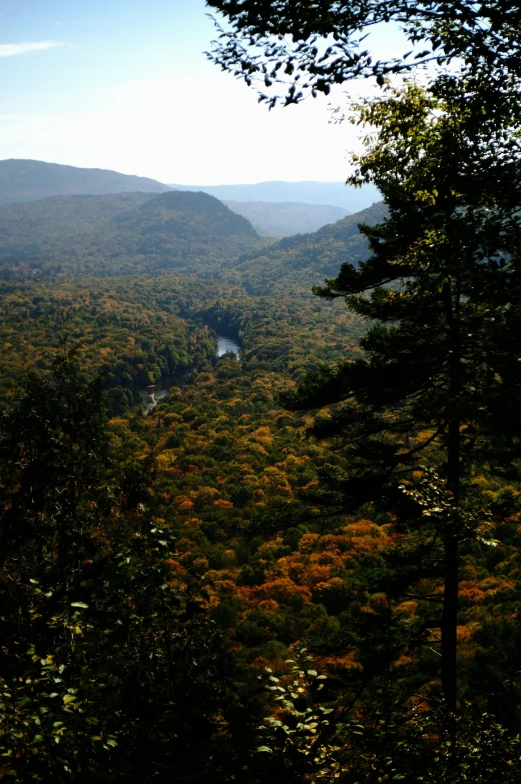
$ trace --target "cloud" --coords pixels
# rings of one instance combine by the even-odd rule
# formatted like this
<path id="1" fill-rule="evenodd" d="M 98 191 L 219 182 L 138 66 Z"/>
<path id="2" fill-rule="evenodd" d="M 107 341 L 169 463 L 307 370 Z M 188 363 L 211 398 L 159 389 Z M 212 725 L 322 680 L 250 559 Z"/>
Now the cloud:
<path id="1" fill-rule="evenodd" d="M 27 54 L 36 51 L 40 51 L 63 45 L 59 42 L 51 40 L 48 41 L 36 42 L 25 42 L 14 44 L 0 44 L 0 58 L 9 57 Z"/>

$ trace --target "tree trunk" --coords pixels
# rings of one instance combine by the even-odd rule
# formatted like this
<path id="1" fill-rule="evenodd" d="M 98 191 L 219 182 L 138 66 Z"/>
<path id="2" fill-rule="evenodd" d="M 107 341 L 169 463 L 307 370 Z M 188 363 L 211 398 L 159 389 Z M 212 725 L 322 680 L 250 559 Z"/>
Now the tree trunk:
<path id="1" fill-rule="evenodd" d="M 444 582 L 444 595 L 441 628 L 442 678 L 442 687 L 447 709 L 452 712 L 456 711 L 457 695 L 457 641 L 459 577 L 458 572 L 458 529 L 456 512 L 452 519 L 447 521 L 447 527 L 443 534 L 444 554 L 443 572 Z M 449 282 L 445 287 L 445 303 L 451 347 L 451 355 L 449 361 L 450 385 L 450 404 L 457 407 L 461 386 L 460 370 L 461 354 L 459 319 L 460 294 L 458 284 L 455 291 L 451 293 L 451 286 Z M 460 492 L 461 451 L 459 418 L 457 410 L 448 423 L 447 458 L 447 487 L 453 493 L 456 511 Z"/>
<path id="2" fill-rule="evenodd" d="M 458 531 L 455 527 L 458 521 L 452 520 L 443 535 L 444 553 L 443 573 L 444 577 L 444 595 L 441 628 L 442 678 L 442 689 L 448 710 L 454 712 L 456 708 L 457 696 L 457 641 L 459 577 L 458 572 Z M 453 420 L 449 423 L 448 434 L 447 465 L 447 482 L 449 489 L 453 492 L 456 502 L 459 494 L 460 474 L 460 424 L 458 420 Z"/>
<path id="3" fill-rule="evenodd" d="M 441 629 L 442 679 L 442 688 L 446 704 L 449 711 L 455 711 L 457 698 L 457 663 L 456 659 L 457 647 L 458 582 L 458 538 L 453 532 L 447 531 L 444 540 L 444 596 Z"/>

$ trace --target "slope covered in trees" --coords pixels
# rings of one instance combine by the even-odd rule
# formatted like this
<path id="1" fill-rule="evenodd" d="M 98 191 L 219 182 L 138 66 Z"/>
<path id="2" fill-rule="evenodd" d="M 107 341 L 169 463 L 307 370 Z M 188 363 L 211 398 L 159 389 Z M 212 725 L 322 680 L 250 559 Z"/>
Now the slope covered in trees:
<path id="1" fill-rule="evenodd" d="M 57 274 L 72 275 L 82 273 L 110 274 L 121 272 L 147 271 L 180 266 L 211 271 L 222 262 L 263 245 L 249 222 L 229 209 L 215 198 L 202 193 L 169 192 L 157 196 L 135 193 L 117 195 L 54 197 L 26 204 L 0 206 L 0 274 L 4 277 L 23 277 L 35 271 L 40 274 L 53 276 Z"/>
<path id="2" fill-rule="evenodd" d="M 309 290 L 311 286 L 322 282 L 325 276 L 334 275 L 342 263 L 349 259 L 356 263 L 367 256 L 368 246 L 358 229 L 358 223 L 377 223 L 385 214 L 385 206 L 380 202 L 362 211 L 320 229 L 316 232 L 288 237 L 254 255 L 244 256 L 236 262 L 226 264 L 226 273 L 231 280 L 239 281 L 250 293 L 259 294 L 295 286 Z"/>
<path id="3" fill-rule="evenodd" d="M 169 190 L 168 186 L 149 178 L 122 174 L 111 170 L 81 168 L 34 160 L 8 159 L 0 162 L 0 203 L 35 201 L 46 197 L 58 195 L 101 194 L 125 193 L 135 191 L 150 193 L 159 193 Z"/>
<path id="4" fill-rule="evenodd" d="M 146 387 L 164 380 L 181 377 L 198 367 L 202 367 L 215 355 L 215 337 L 204 324 L 188 323 L 181 315 L 189 310 L 194 299 L 198 302 L 197 285 L 189 280 L 182 282 L 176 277 L 156 280 L 131 276 L 95 279 L 80 282 L 0 284 L 2 311 L 0 319 L 0 338 L 5 349 L 0 360 L 1 398 L 14 400 L 18 395 L 21 371 L 33 367 L 48 371 L 52 354 L 65 336 L 81 344 L 79 355 L 84 370 L 93 374 L 103 373 L 103 385 L 108 391 L 108 407 L 114 414 L 147 404 Z"/>
<path id="5" fill-rule="evenodd" d="M 300 233 L 310 233 L 319 229 L 326 224 L 333 223 L 345 217 L 349 211 L 342 208 L 328 205 L 316 205 L 293 202 L 282 202 L 278 203 L 257 201 L 245 202 L 224 200 L 224 202 L 230 209 L 248 219 L 260 234 L 264 236 L 278 238 L 294 235 Z"/>
<path id="6" fill-rule="evenodd" d="M 381 203 L 324 227 L 313 233 L 291 236 L 269 246 L 257 234 L 249 222 L 207 194 L 176 191 L 153 197 L 141 193 L 99 196 L 55 197 L 28 204 L 0 206 L 0 275 L 4 278 L 23 278 L 35 274 L 53 277 L 58 275 L 133 273 L 181 267 L 246 287 L 252 293 L 268 293 L 284 285 L 298 285 L 305 290 L 335 272 L 345 259 L 356 261 L 366 255 L 367 247 L 357 228 L 360 221 L 377 222 L 384 213 Z"/>

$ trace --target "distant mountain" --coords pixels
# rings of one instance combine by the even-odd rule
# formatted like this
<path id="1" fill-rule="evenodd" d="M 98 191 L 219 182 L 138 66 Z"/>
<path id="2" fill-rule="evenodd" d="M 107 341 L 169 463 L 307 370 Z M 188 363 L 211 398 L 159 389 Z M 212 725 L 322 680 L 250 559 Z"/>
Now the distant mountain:
<path id="1" fill-rule="evenodd" d="M 186 220 L 187 216 L 199 216 L 204 222 L 205 235 L 222 236 L 245 235 L 258 238 L 258 234 L 247 219 L 235 213 L 219 200 L 202 192 L 169 191 L 150 199 L 132 211 L 124 213 L 114 220 L 121 226 L 125 225 L 135 231 L 145 234 L 167 231 L 174 235 L 185 236 L 192 233 L 192 228 Z"/>
<path id="2" fill-rule="evenodd" d="M 367 185 L 357 189 L 342 182 L 328 182 L 310 181 L 294 182 L 275 181 L 253 184 L 248 184 L 205 186 L 204 185 L 190 186 L 179 184 L 172 184 L 172 188 L 191 191 L 202 191 L 210 194 L 224 201 L 257 202 L 292 202 L 340 207 L 350 212 L 360 211 L 381 199 L 381 195 L 373 185 Z"/>
<path id="3" fill-rule="evenodd" d="M 248 219 L 259 233 L 263 236 L 279 238 L 300 233 L 316 231 L 323 226 L 337 221 L 349 214 L 346 209 L 329 205 L 288 202 L 245 202 L 224 200 L 224 203 L 232 210 Z"/>
<path id="4" fill-rule="evenodd" d="M 248 220 L 232 211 L 216 198 L 202 192 L 194 193 L 171 191 L 149 200 L 133 210 L 122 214 L 111 221 L 114 233 L 120 238 L 122 231 L 126 232 L 125 252 L 158 256 L 165 262 L 164 266 L 176 266 L 169 263 L 172 256 L 173 261 L 205 258 L 218 260 L 226 254 L 236 255 L 259 245 L 260 237 Z M 112 246 L 112 238 L 108 236 L 108 246 Z"/>
<path id="5" fill-rule="evenodd" d="M 122 174 L 111 170 L 82 168 L 26 159 L 8 159 L 0 161 L 0 203 L 29 202 L 56 195 L 104 194 L 133 192 L 160 193 L 170 190 L 168 186 L 152 179 L 131 175 Z"/>
<path id="6" fill-rule="evenodd" d="M 0 273 L 4 277 L 17 277 L 29 274 L 106 274 L 155 270 L 180 267 L 207 272 L 223 263 L 260 248 L 261 239 L 246 219 L 234 213 L 217 199 L 206 194 L 169 191 L 157 196 L 139 193 L 91 196 L 52 197 L 31 203 L 0 205 Z"/>
<path id="7" fill-rule="evenodd" d="M 362 211 L 344 218 L 336 223 L 324 227 L 314 233 L 287 237 L 269 247 L 227 265 L 230 282 L 240 282 L 252 295 L 271 294 L 278 289 L 291 290 L 303 288 L 309 290 L 313 285 L 322 283 L 326 277 L 335 277 L 342 263 L 349 262 L 356 264 L 368 257 L 368 244 L 357 228 L 359 223 L 376 224 L 385 218 L 387 209 L 383 203 L 379 202 Z"/>
<path id="8" fill-rule="evenodd" d="M 65 196 L 55 196 L 32 202 L 0 205 L 0 276 L 4 278 L 90 274 L 101 275 L 159 271 L 166 269 L 178 269 L 245 287 L 251 294 L 273 294 L 279 291 L 309 291 L 312 285 L 336 275 L 343 261 L 357 262 L 367 257 L 367 243 L 358 230 L 359 222 L 376 223 L 385 217 L 385 206 L 380 203 L 309 233 L 294 235 L 269 244 L 259 236 L 249 221 L 212 196 L 205 193 L 170 190 L 157 195 L 141 193 Z"/>

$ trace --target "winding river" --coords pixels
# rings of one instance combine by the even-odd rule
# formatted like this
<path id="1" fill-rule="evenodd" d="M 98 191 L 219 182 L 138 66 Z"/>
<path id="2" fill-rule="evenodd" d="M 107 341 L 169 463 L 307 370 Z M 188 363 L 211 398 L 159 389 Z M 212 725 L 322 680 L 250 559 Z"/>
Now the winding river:
<path id="1" fill-rule="evenodd" d="M 178 386 L 182 387 L 187 380 L 193 373 L 189 371 L 184 373 L 162 381 L 155 385 L 151 385 L 145 389 L 148 399 L 145 409 L 145 413 L 149 413 L 160 401 L 168 395 L 171 386 Z M 234 353 L 240 359 L 240 347 L 234 339 L 218 334 L 217 335 L 217 349 L 216 356 L 219 358 L 228 353 Z"/>

